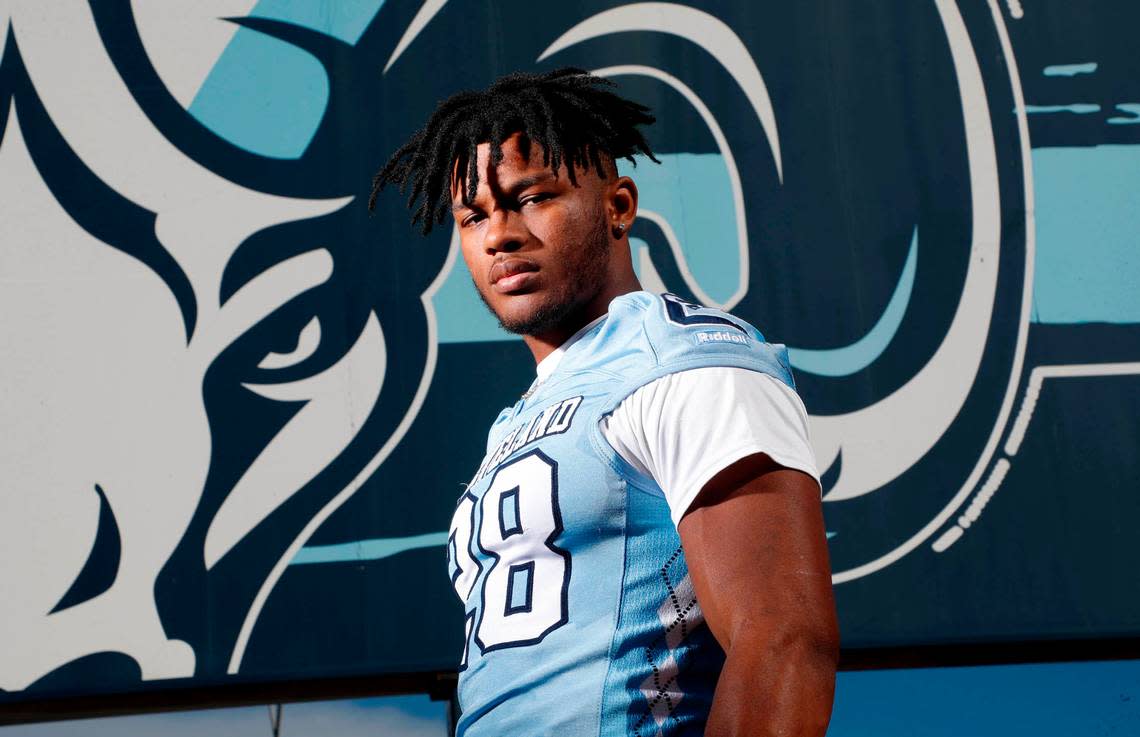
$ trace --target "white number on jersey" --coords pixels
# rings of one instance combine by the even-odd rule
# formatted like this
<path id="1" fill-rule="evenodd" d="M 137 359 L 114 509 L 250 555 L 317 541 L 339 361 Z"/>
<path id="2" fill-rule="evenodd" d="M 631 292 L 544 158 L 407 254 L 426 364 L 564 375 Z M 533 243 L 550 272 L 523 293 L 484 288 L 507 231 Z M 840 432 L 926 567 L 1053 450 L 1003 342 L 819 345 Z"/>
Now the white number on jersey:
<path id="1" fill-rule="evenodd" d="M 475 542 L 481 551 L 493 560 L 483 579 L 479 620 L 475 628 L 474 639 L 482 651 L 535 644 L 568 621 L 569 554 L 553 543 L 563 531 L 557 495 L 557 463 L 537 449 L 497 470 L 480 503 L 481 522 Z M 449 552 L 452 562 L 452 579 L 460 598 L 466 602 L 481 568 L 469 551 L 475 499 L 465 495 L 454 517 Z"/>
<path id="2" fill-rule="evenodd" d="M 480 570 L 480 565 L 470 554 L 475 499 L 469 492 L 461 498 L 453 517 L 452 528 L 448 541 L 449 568 L 453 585 L 461 600 L 466 602 L 474 586 Z"/>

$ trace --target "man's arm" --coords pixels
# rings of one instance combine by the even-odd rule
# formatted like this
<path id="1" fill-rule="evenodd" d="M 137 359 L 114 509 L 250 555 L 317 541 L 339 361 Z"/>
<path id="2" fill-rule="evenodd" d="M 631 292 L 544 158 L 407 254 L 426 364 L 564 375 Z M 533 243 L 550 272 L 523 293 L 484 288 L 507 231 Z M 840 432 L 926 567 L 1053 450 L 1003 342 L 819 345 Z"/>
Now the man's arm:
<path id="1" fill-rule="evenodd" d="M 706 732 L 706 737 L 757 737 L 763 735 L 824 735 L 831 713 L 839 639 L 818 483 L 807 474 L 779 466 L 765 454 L 753 454 L 734 463 L 709 480 L 678 525 L 694 589 L 708 625 L 728 657 L 719 680 Z"/>

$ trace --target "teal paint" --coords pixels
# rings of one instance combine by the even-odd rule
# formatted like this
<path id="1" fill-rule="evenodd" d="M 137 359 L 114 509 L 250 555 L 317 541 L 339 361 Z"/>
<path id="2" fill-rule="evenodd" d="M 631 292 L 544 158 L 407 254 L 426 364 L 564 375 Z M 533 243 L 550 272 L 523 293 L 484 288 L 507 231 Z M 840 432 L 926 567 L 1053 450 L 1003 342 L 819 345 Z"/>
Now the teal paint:
<path id="1" fill-rule="evenodd" d="M 891 298 L 879 319 L 869 332 L 856 342 L 840 348 L 816 350 L 788 348 L 790 361 L 797 370 L 823 376 L 847 376 L 862 370 L 875 361 L 889 345 L 901 324 L 912 294 L 917 262 L 918 236 L 916 227 L 913 233 L 907 258 Z"/>
<path id="2" fill-rule="evenodd" d="M 1134 193 L 1140 190 L 1140 145 L 1033 149 L 1036 202 L 1036 264 L 1034 282 L 1034 320 L 1041 323 L 1140 322 L 1140 299 L 1135 296 L 1134 285 L 1140 283 L 1140 262 L 1135 253 L 1135 233 L 1140 232 L 1140 210 L 1134 206 Z M 915 240 L 892 299 L 873 330 L 851 346 L 822 351 L 790 348 L 790 356 L 796 369 L 831 376 L 849 375 L 868 365 L 884 350 L 902 318 L 913 282 L 912 259 L 918 254 Z M 517 336 L 504 332 L 478 299 L 464 265 L 457 264 L 434 299 L 441 343 L 517 340 Z M 648 188 L 657 199 L 652 205 L 643 193 L 642 203 L 670 218 L 683 241 L 701 240 L 689 216 L 699 199 L 662 197 L 666 174 L 703 168 L 715 180 L 714 155 L 678 154 L 695 160 L 664 166 L 662 176 L 646 176 L 654 164 L 641 165 L 633 172 L 643 192 Z M 706 274 L 717 264 L 710 251 L 691 249 L 686 254 L 694 274 Z M 732 267 L 722 270 L 731 277 L 713 281 L 723 290 L 737 277 L 736 252 L 717 252 Z M 735 228 L 715 236 L 719 243 L 735 238 Z M 631 243 L 635 253 L 646 245 L 634 239 Z"/>
<path id="3" fill-rule="evenodd" d="M 1024 109 L 1027 114 L 1039 114 L 1063 112 L 1068 112 L 1076 114 L 1088 114 L 1098 112 L 1102 109 L 1098 104 L 1077 103 L 1065 105 L 1026 105 Z M 1016 107 L 1013 113 L 1017 113 Z"/>
<path id="4" fill-rule="evenodd" d="M 1137 247 L 1137 235 L 1140 231 L 1140 209 L 1136 205 L 1136 194 L 1140 189 L 1140 146 L 1105 145 L 1094 147 L 1041 148 L 1032 150 L 1036 212 L 1036 260 L 1034 272 L 1033 319 L 1040 323 L 1080 323 L 1089 322 L 1140 323 L 1140 251 Z"/>
<path id="5" fill-rule="evenodd" d="M 277 159 L 292 159 L 302 156 L 323 118 L 329 95 L 329 82 L 323 66 L 307 52 L 280 40 L 248 28 L 238 28 L 191 103 L 189 111 L 198 121 L 226 140 L 253 153 Z M 383 4 L 381 0 L 261 0 L 249 16 L 279 20 L 314 29 L 354 44 Z"/>
<path id="6" fill-rule="evenodd" d="M 1088 62 L 1086 63 L 1052 65 L 1045 67 L 1043 71 L 1044 76 L 1062 76 L 1071 77 L 1080 74 L 1089 74 L 1094 73 L 1097 69 L 1099 65 L 1095 62 Z"/>
<path id="7" fill-rule="evenodd" d="M 385 0 L 260 0 L 250 14 L 251 17 L 279 20 L 308 28 L 339 39 L 354 46 L 382 6 Z"/>
<path id="8" fill-rule="evenodd" d="M 723 157 L 719 154 L 680 154 L 660 155 L 660 166 L 640 156 L 636 168 L 625 161 L 619 162 L 619 172 L 632 177 L 638 185 L 640 206 L 666 217 L 674 230 L 691 273 L 708 295 L 716 300 L 725 301 L 738 289 L 741 268 L 731 184 Z M 437 316 L 438 339 L 440 343 L 454 343 L 517 340 L 517 336 L 503 330 L 481 302 L 464 265 L 458 262 L 432 300 Z M 633 239 L 630 244 L 636 256 L 638 247 L 647 247 L 644 242 Z"/>
<path id="9" fill-rule="evenodd" d="M 457 257 L 456 262 L 441 287 L 432 298 L 437 320 L 438 343 L 457 343 L 520 340 L 521 338 L 502 329 L 497 320 L 479 298 L 467 268 L 461 258 Z"/>
<path id="10" fill-rule="evenodd" d="M 1117 125 L 1140 124 L 1140 103 L 1123 103 L 1115 105 L 1116 109 L 1128 114 L 1132 117 L 1115 116 L 1107 119 L 1106 123 Z"/>
<path id="11" fill-rule="evenodd" d="M 674 231 L 691 274 L 706 294 L 718 303 L 726 303 L 738 289 L 741 269 L 735 207 L 728 169 L 721 154 L 659 154 L 659 165 L 642 156 L 636 157 L 637 167 L 623 160 L 618 162 L 619 172 L 634 179 L 639 190 L 639 207 L 658 213 L 668 221 Z"/>
<path id="12" fill-rule="evenodd" d="M 348 543 L 318 546 L 306 546 L 297 552 L 290 564 L 295 565 L 357 561 L 377 560 L 410 550 L 445 545 L 448 539 L 448 532 L 438 532 L 405 537 L 367 539 Z"/>

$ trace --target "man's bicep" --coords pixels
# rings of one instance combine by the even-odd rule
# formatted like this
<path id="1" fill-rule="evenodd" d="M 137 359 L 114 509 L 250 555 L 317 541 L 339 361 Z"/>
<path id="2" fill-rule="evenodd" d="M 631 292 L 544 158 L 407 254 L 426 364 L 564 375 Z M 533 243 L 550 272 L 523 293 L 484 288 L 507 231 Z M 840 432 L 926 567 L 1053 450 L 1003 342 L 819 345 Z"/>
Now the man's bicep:
<path id="1" fill-rule="evenodd" d="M 752 641 L 778 641 L 789 636 L 818 638 L 823 647 L 837 639 L 832 588 L 818 482 L 809 474 L 782 466 L 764 454 L 753 454 L 736 462 L 719 472 L 704 486 L 680 522 L 679 529 L 694 588 L 708 624 L 722 646 L 728 649 L 736 638 L 745 637 Z"/>

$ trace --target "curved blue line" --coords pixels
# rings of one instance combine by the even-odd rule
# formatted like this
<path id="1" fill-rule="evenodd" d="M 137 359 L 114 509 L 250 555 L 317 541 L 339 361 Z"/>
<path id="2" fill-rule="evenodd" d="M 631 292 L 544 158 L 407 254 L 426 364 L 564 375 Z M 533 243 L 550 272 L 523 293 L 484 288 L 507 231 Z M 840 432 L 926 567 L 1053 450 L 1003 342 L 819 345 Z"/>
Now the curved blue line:
<path id="1" fill-rule="evenodd" d="M 1098 67 L 1098 62 L 1086 62 L 1088 63 L 1066 64 L 1062 64 L 1046 66 L 1043 71 L 1044 76 L 1066 76 L 1071 77 L 1080 74 L 1089 74 L 1094 73 Z"/>
<path id="2" fill-rule="evenodd" d="M 788 348 L 790 361 L 797 370 L 817 375 L 833 377 L 852 375 L 872 364 L 885 350 L 895 335 L 903 319 L 912 294 L 916 268 L 918 239 L 916 226 L 913 234 L 907 258 L 891 299 L 874 327 L 862 338 L 850 345 L 832 349 L 808 349 Z"/>
<path id="3" fill-rule="evenodd" d="M 447 544 L 448 532 L 438 532 L 404 537 L 377 538 L 339 544 L 302 547 L 295 555 L 289 565 L 296 565 L 353 561 L 377 560 L 410 550 Z"/>

